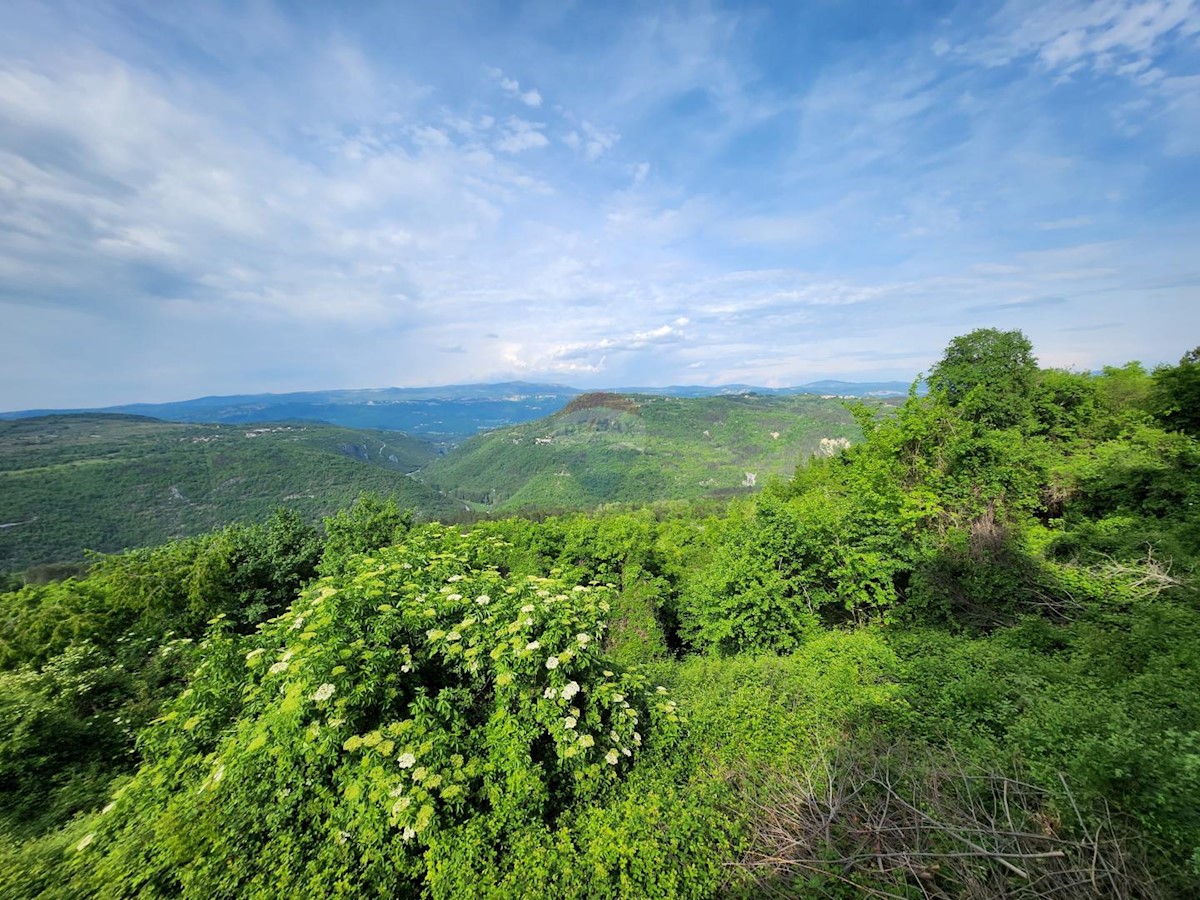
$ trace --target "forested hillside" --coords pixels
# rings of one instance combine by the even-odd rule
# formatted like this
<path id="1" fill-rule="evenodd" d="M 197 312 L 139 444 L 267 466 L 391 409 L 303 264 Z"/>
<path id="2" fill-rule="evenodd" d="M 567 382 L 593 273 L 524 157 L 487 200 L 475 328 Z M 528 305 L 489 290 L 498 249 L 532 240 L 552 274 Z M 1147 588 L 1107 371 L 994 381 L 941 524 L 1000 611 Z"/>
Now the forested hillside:
<path id="1" fill-rule="evenodd" d="M 842 401 L 812 395 L 770 396 L 751 394 L 689 398 L 601 393 L 580 395 L 554 416 L 477 436 L 423 470 L 419 478 L 432 487 L 483 510 L 507 512 L 553 509 L 590 509 L 607 502 L 643 503 L 671 499 L 689 499 L 747 493 L 773 476 L 789 474 L 812 455 L 831 455 L 862 435 Z"/>
<path id="2" fill-rule="evenodd" d="M 462 509 L 405 476 L 437 456 L 431 443 L 394 432 L 362 432 L 310 422 L 239 426 L 173 424 L 137 416 L 85 414 L 56 416 L 0 422 L 0 571 L 81 559 L 85 549 L 105 552 L 157 544 L 237 521 L 264 521 L 277 506 L 288 506 L 312 522 L 348 504 L 363 490 L 391 496 L 428 517 Z"/>
<path id="3" fill-rule="evenodd" d="M 425 440 L 392 431 L 358 431 L 312 422 L 185 425 L 130 415 L 72 414 L 0 422 L 0 571 L 79 561 L 86 549 L 104 552 L 152 545 L 234 522 L 263 522 L 278 505 L 295 510 L 313 523 L 365 491 L 393 497 L 423 518 L 455 517 L 467 512 L 591 509 L 609 502 L 637 503 L 749 493 L 773 475 L 788 474 L 808 456 L 834 453 L 862 434 L 841 401 L 810 396 L 780 397 L 745 395 L 688 399 L 589 393 L 549 418 L 480 436 L 446 453 Z"/>
<path id="4" fill-rule="evenodd" d="M 1148 374 L 1136 362 L 1095 376 L 1041 368 L 1021 333 L 981 330 L 954 340 L 929 373 L 930 393 L 892 409 L 853 407 L 863 439 L 711 514 L 677 502 L 617 513 L 487 521 L 469 527 L 414 523 L 395 504 L 364 498 L 314 532 L 292 515 L 100 561 L 85 579 L 21 588 L 0 598 L 0 886 L 12 897 L 978 897 L 1193 897 L 1200 893 L 1200 449 L 1200 355 Z M 650 413 L 607 398 L 605 422 Z M 566 414 L 567 425 L 595 424 L 591 407 Z"/>

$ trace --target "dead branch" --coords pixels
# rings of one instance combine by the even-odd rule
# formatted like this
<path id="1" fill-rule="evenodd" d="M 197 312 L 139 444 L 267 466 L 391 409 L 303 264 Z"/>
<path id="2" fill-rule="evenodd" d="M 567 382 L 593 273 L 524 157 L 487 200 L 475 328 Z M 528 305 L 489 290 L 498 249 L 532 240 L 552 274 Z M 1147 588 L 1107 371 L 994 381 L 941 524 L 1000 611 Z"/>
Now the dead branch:
<path id="1" fill-rule="evenodd" d="M 926 898 L 1096 898 L 1157 898 L 1158 892 L 1143 863 L 1119 832 L 1105 810 L 1084 812 L 1063 779 L 1061 796 L 1006 774 L 978 771 L 950 752 L 934 753 L 895 746 L 856 752 L 829 752 L 804 771 L 788 776 L 777 774 L 743 785 L 753 823 L 752 849 L 734 866 L 765 896 L 792 896 L 800 879 L 811 894 L 812 876 L 830 885 L 851 885 L 864 896 L 911 897 L 914 890 Z M 1064 804 L 1075 821 L 1064 826 L 1055 810 Z"/>

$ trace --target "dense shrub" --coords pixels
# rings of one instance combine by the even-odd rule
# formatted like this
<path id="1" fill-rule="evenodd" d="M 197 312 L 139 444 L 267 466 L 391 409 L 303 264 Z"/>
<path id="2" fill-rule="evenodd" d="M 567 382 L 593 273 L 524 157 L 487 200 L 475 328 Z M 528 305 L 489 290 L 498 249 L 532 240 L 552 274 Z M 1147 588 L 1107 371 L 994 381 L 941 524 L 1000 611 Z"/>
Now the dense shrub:
<path id="1" fill-rule="evenodd" d="M 219 629 L 208 637 L 205 658 L 188 689 L 142 740 L 149 763 L 97 824 L 85 852 L 77 857 L 82 879 L 123 885 L 129 893 L 180 890 L 209 896 L 261 892 L 322 896 L 415 890 L 425 876 L 426 852 L 490 859 L 503 851 L 512 837 L 555 824 L 567 809 L 613 788 L 627 772 L 653 733 L 667 740 L 680 721 L 675 702 L 638 675 L 613 669 L 601 651 L 610 605 L 608 590 L 533 576 L 506 578 L 485 563 L 499 539 L 428 526 L 401 545 L 359 558 L 342 578 L 318 581 L 286 614 L 243 643 Z"/>

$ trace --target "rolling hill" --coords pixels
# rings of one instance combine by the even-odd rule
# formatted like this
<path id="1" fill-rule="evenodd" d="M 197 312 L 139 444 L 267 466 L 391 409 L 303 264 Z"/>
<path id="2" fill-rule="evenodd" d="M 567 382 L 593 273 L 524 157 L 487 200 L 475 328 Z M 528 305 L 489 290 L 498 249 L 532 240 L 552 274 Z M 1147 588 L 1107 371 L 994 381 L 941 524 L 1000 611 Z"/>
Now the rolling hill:
<path id="1" fill-rule="evenodd" d="M 797 465 L 815 453 L 829 453 L 859 437 L 861 433 L 840 401 L 811 396 L 739 394 L 693 398 L 594 393 L 581 395 L 552 417 L 476 436 L 422 470 L 417 476 L 429 486 L 483 510 L 502 512 L 537 509 L 591 508 L 607 502 L 642 502 L 671 498 L 697 498 L 747 492 L 774 475 L 790 476 Z"/>
<path id="2" fill-rule="evenodd" d="M 175 422 L 240 424 L 298 420 L 318 421 L 355 429 L 377 429 L 395 431 L 451 442 L 484 430 L 540 418 L 556 411 L 581 391 L 566 386 L 508 382 L 421 388 L 391 388 L 204 397 L 179 402 L 130 404 L 95 410 L 63 410 L 57 412 L 97 412 L 142 415 Z M 0 414 L 0 420 L 50 414 L 55 410 L 28 410 Z"/>
<path id="3" fill-rule="evenodd" d="M 736 393 L 690 398 L 608 393 L 579 394 L 554 415 L 473 436 L 443 456 L 432 442 L 393 431 L 355 430 L 310 421 L 190 424 L 124 414 L 82 413 L 0 421 L 0 571 L 81 559 L 85 549 L 105 552 L 160 543 L 234 522 L 264 520 L 276 506 L 287 505 L 313 521 L 349 504 L 363 490 L 393 497 L 425 518 L 444 518 L 470 510 L 490 512 L 592 508 L 605 503 L 717 497 L 749 492 L 774 475 L 786 476 L 813 453 L 830 453 L 860 436 L 842 401 L 805 395 Z"/>
<path id="4" fill-rule="evenodd" d="M 32 410 L 0 412 L 0 420 L 68 413 L 92 412 L 143 415 L 174 422 L 239 424 L 297 420 L 320 421 L 348 428 L 394 430 L 425 437 L 447 445 L 486 430 L 533 421 L 556 412 L 584 391 L 563 385 L 506 382 L 418 388 L 391 388 L 204 397 L 169 403 L 140 403 L 96 409 Z M 709 386 L 684 385 L 611 389 L 614 393 L 698 398 L 737 394 L 893 397 L 906 395 L 908 385 L 900 382 L 863 383 L 824 381 L 790 387 L 766 388 L 740 384 Z"/>
<path id="5" fill-rule="evenodd" d="M 307 421 L 250 426 L 176 424 L 129 415 L 60 415 L 0 422 L 0 570 L 14 570 L 37 564 L 80 559 L 85 548 L 106 552 L 163 542 L 233 522 L 264 519 L 277 505 L 288 505 L 312 521 L 348 504 L 363 490 L 396 496 L 399 503 L 429 518 L 462 508 L 405 475 L 429 463 L 438 453 L 429 442 L 393 432 L 356 431 Z"/>

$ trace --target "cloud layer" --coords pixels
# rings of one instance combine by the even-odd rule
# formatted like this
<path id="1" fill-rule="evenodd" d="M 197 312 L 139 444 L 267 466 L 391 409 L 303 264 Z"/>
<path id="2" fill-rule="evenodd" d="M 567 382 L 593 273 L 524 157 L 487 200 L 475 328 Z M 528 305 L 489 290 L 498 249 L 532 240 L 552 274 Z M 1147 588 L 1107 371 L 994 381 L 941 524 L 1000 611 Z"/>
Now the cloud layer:
<path id="1" fill-rule="evenodd" d="M 1200 8 L 1191 0 L 963 4 L 939 16 L 880 11 L 876 4 L 529 4 L 503 17 L 484 4 L 452 3 L 400 11 L 335 4 L 230 6 L 11 1 L 0 13 L 0 408 L 95 405 L 232 392 L 445 383 L 518 377 L 594 385 L 748 382 L 775 386 L 821 378 L 909 378 L 930 365 L 951 336 L 981 325 L 1024 328 L 1045 364 L 1081 366 L 1177 359 L 1200 335 L 1197 192 L 1200 182 Z"/>

